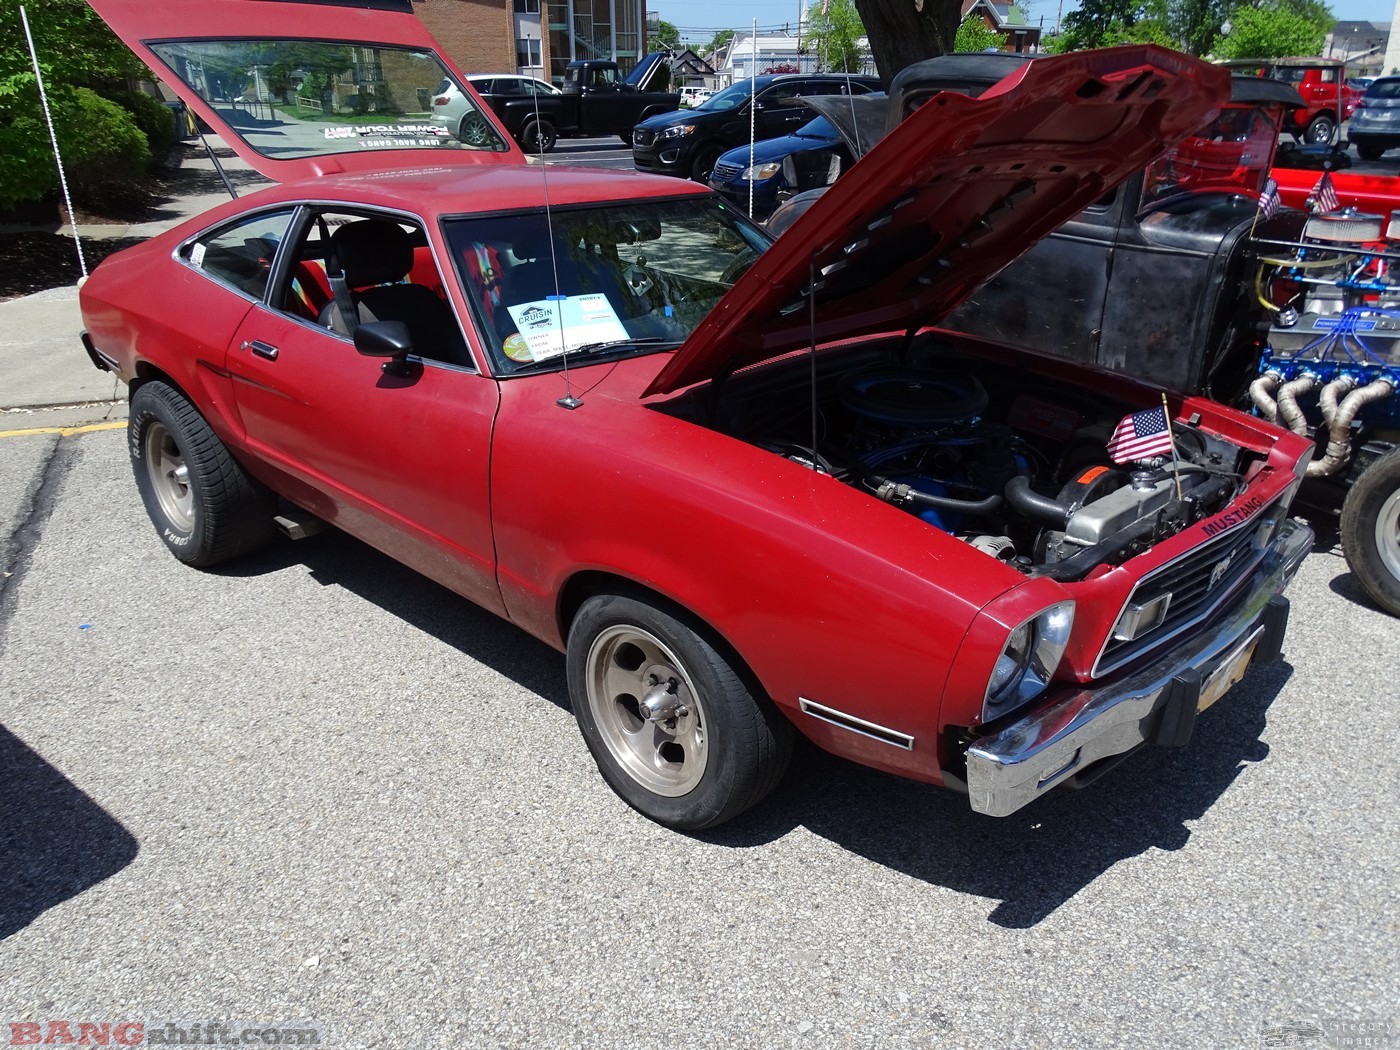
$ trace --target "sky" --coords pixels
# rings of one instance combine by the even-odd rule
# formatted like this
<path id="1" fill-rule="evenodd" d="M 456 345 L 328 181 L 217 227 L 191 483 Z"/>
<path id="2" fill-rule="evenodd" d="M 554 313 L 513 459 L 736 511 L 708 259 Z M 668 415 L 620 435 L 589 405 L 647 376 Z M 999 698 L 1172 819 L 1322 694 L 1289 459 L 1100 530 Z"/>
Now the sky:
<path id="1" fill-rule="evenodd" d="M 684 42 L 705 45 L 719 29 L 748 30 L 756 17 L 760 29 L 781 29 L 786 22 L 794 27 L 804 4 L 796 0 L 648 0 L 646 10 L 658 12 L 661 19 L 678 27 Z M 1330 6 L 1336 19 L 1390 23 L 1394 18 L 1397 0 L 1330 0 Z M 1019 0 L 1031 23 L 1037 23 L 1043 18 L 1047 30 L 1051 29 L 1061 12 L 1061 0 Z M 1073 0 L 1064 0 L 1063 11 L 1071 10 L 1076 6 Z"/>

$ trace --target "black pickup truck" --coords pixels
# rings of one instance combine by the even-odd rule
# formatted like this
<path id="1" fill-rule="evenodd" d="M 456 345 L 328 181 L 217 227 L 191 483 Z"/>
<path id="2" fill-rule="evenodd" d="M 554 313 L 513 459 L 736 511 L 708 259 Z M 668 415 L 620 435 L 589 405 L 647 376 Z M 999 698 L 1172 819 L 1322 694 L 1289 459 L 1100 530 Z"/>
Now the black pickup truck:
<path id="1" fill-rule="evenodd" d="M 616 134 L 630 145 L 632 128 L 644 118 L 679 109 L 680 94 L 663 89 L 670 87 L 670 70 L 662 54 L 646 55 L 625 79 L 614 62 L 601 60 L 574 61 L 566 67 L 560 95 L 535 95 L 492 100 L 492 106 L 506 128 L 529 153 L 550 151 L 559 136 L 592 136 Z"/>

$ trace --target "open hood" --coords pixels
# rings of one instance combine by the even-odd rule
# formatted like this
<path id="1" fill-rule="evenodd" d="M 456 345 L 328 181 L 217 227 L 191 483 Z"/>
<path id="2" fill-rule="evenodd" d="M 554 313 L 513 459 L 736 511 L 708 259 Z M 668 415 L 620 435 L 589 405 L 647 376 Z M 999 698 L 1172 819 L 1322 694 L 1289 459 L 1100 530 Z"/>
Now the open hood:
<path id="1" fill-rule="evenodd" d="M 184 0 L 176 4 L 139 0 L 88 0 L 95 11 L 179 97 L 261 175 L 284 182 L 326 173 L 505 161 L 523 163 L 524 157 L 412 11 L 408 0 Z M 435 100 L 451 94 L 457 107 L 450 122 L 429 120 Z"/>
<path id="2" fill-rule="evenodd" d="M 950 91 L 932 95 L 874 146 L 763 254 L 706 317 L 648 387 L 647 394 L 673 391 L 816 343 L 937 324 L 974 290 L 1040 239 L 1215 115 L 1230 95 L 1227 71 L 1162 47 L 1137 45 L 1048 57 L 1025 63 L 977 98 Z"/>

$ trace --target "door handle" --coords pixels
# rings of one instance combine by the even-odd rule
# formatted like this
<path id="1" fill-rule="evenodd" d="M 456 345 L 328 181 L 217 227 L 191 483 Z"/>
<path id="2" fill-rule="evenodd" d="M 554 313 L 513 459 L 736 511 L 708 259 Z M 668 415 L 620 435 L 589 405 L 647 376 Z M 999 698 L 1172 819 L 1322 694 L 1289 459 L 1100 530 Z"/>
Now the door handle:
<path id="1" fill-rule="evenodd" d="M 251 350 L 254 354 L 273 361 L 277 359 L 279 352 L 278 348 L 270 344 L 257 340 L 251 340 L 242 342 L 242 349 L 246 351 Z"/>

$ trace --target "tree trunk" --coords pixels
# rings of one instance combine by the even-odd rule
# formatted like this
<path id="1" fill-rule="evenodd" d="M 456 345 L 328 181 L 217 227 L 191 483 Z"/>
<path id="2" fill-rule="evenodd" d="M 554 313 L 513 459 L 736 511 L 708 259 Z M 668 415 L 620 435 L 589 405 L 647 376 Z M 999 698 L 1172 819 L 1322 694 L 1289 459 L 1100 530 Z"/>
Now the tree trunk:
<path id="1" fill-rule="evenodd" d="M 879 76 L 887 90 L 895 75 L 905 67 L 919 61 L 951 52 L 961 16 L 961 0 L 855 0 L 855 5 L 864 25 Z"/>

